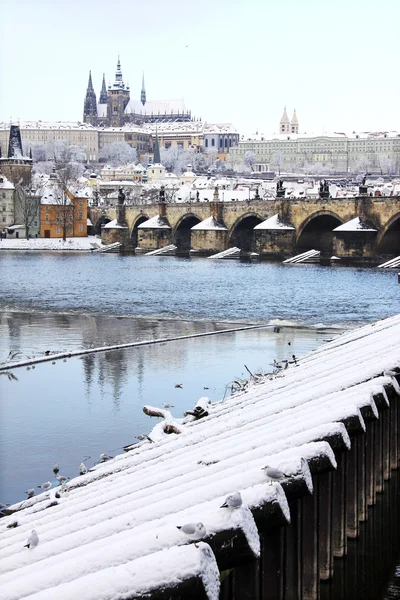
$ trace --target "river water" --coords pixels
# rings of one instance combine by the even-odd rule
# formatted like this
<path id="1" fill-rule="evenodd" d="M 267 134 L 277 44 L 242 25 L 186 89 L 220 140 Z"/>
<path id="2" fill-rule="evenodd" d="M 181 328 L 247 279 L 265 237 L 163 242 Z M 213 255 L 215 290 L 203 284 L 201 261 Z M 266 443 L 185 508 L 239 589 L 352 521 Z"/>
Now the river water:
<path id="1" fill-rule="evenodd" d="M 0 257 L 0 361 L 4 361 L 11 350 L 19 359 L 114 344 L 157 339 L 234 329 L 239 331 L 87 355 L 12 370 L 17 379 L 0 376 L 1 461 L 0 501 L 12 503 L 24 498 L 24 490 L 53 478 L 51 467 L 57 461 L 63 475 L 75 476 L 84 457 L 89 468 L 102 452 L 118 453 L 140 433 L 149 432 L 156 421 L 145 416 L 141 408 L 145 404 L 173 403 L 172 413 L 178 417 L 204 394 L 214 402 L 229 394 L 233 379 L 249 377 L 245 365 L 252 371 L 269 371 L 274 359 L 281 360 L 308 353 L 345 329 L 400 312 L 400 289 L 395 272 L 377 269 L 329 267 L 186 259 L 95 254 L 1 252 Z M 393 571 L 389 595 L 379 595 L 376 599 L 394 598 L 398 579 Z M 257 329 L 240 329 L 253 323 L 265 326 Z"/>

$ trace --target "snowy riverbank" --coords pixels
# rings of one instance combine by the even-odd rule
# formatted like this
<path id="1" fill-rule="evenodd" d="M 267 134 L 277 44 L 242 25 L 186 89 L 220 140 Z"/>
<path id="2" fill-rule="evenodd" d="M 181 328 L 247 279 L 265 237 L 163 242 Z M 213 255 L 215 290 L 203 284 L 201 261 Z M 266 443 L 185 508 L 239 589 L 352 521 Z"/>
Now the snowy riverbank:
<path id="1" fill-rule="evenodd" d="M 65 242 L 61 239 L 57 238 L 41 238 L 21 239 L 2 239 L 0 242 L 0 250 L 14 250 L 37 251 L 92 251 L 103 247 L 100 238 L 93 236 L 86 237 L 69 237 Z"/>

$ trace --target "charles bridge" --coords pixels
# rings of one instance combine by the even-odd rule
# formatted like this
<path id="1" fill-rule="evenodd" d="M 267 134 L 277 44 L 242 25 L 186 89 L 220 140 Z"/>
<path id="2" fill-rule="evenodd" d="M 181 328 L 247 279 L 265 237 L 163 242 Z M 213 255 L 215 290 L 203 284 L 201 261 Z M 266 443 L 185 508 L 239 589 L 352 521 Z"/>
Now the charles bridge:
<path id="1" fill-rule="evenodd" d="M 173 244 L 177 247 L 176 254 L 183 256 L 195 255 L 208 256 L 235 246 L 241 249 L 244 256 L 257 253 L 261 259 L 283 259 L 311 249 L 321 250 L 321 260 L 328 260 L 333 254 L 345 263 L 376 264 L 385 259 L 400 255 L 400 196 L 382 197 L 360 195 L 352 198 L 253 199 L 248 201 L 167 203 L 163 201 L 157 203 L 130 206 L 90 207 L 89 215 L 96 233 L 101 235 L 103 243 L 122 242 L 124 250 L 128 252 L 144 253 Z M 338 231 L 333 231 L 341 225 L 346 226 Z"/>

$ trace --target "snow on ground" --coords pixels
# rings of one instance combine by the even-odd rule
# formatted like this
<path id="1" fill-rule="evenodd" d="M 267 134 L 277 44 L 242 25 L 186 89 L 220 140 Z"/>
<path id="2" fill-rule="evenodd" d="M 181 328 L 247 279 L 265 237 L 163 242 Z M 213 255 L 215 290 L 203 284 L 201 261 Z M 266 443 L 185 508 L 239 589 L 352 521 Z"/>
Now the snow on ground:
<path id="1" fill-rule="evenodd" d="M 64 243 L 62 238 L 30 238 L 29 240 L 25 239 L 2 239 L 0 242 L 0 250 L 21 250 L 56 251 L 88 251 L 102 247 L 101 239 L 94 236 L 90 236 L 86 237 L 68 237 Z"/>
<path id="2" fill-rule="evenodd" d="M 271 506 L 288 521 L 290 513 L 284 490 L 279 483 L 269 484 L 262 469 L 267 464 L 279 468 L 290 476 L 302 479 L 312 492 L 312 481 L 307 461 L 323 456 L 335 469 L 335 458 L 327 439 L 330 435 L 340 436 L 349 448 L 350 442 L 344 423 L 350 417 L 365 428 L 360 409 L 367 407 L 378 416 L 373 395 L 383 391 L 383 385 L 394 381 L 392 376 L 384 371 L 400 366 L 400 315 L 345 334 L 289 366 L 274 377 L 211 406 L 209 416 L 182 426 L 182 433 L 168 435 L 154 443 L 142 441 L 130 451 L 95 467 L 87 474 L 70 481 L 56 506 L 51 491 L 21 502 L 15 515 L 0 519 L 0 585 L 2 600 L 63 598 L 78 597 L 82 600 L 119 600 L 137 591 L 144 594 L 160 586 L 169 586 L 201 574 L 210 599 L 217 598 L 214 564 L 207 545 L 185 546 L 190 540 L 176 526 L 188 523 L 203 523 L 207 531 L 205 539 L 222 531 L 239 529 L 244 532 L 255 555 L 259 552 L 258 534 L 249 511 L 257 507 Z M 244 504 L 241 510 L 220 509 L 226 495 L 241 491 Z M 27 549 L 24 545 L 32 529 L 36 530 L 40 540 L 37 548 Z M 205 551 L 207 567 L 203 570 L 197 553 Z M 16 521 L 18 526 L 7 530 L 7 525 Z"/>

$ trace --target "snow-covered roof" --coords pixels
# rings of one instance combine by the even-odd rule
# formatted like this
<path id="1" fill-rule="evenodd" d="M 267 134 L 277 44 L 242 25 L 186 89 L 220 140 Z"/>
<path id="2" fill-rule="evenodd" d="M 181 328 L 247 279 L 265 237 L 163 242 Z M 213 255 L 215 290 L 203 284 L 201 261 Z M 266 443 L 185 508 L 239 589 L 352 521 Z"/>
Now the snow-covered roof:
<path id="1" fill-rule="evenodd" d="M 15 187 L 12 182 L 10 182 L 1 172 L 0 174 L 0 188 L 3 189 L 7 189 L 14 190 L 15 188 Z"/>
<path id="2" fill-rule="evenodd" d="M 195 230 L 223 230 L 227 231 L 227 228 L 223 225 L 217 222 L 214 216 L 210 216 L 210 217 L 197 224 L 190 229 Z"/>
<path id="3" fill-rule="evenodd" d="M 254 227 L 254 229 L 261 230 L 295 230 L 294 227 L 284 222 L 284 221 L 279 214 L 275 214 L 275 215 L 271 217 L 259 224 Z"/>
<path id="4" fill-rule="evenodd" d="M 358 231 L 362 231 L 377 232 L 377 229 L 373 227 L 368 223 L 364 221 L 359 217 L 357 217 L 335 228 L 333 231 L 351 231 L 353 232 Z"/>
<path id="5" fill-rule="evenodd" d="M 156 215 L 139 225 L 138 228 L 147 229 L 156 229 L 158 228 L 163 229 L 171 229 L 171 226 L 170 226 L 165 218 L 160 217 L 160 215 Z"/>
<path id="6" fill-rule="evenodd" d="M 86 474 L 69 481 L 58 499 L 52 490 L 10 507 L 18 512 L 0 519 L 0 583 L 2 600 L 19 600 L 30 597 L 40 600 L 94 600 L 117 600 L 149 594 L 157 588 L 173 586 L 200 572 L 199 565 L 205 551 L 210 571 L 206 580 L 209 600 L 218 600 L 218 579 L 211 549 L 205 544 L 185 546 L 189 539 L 176 527 L 188 523 L 203 523 L 206 530 L 205 539 L 238 529 L 245 537 L 252 553 L 259 557 L 260 543 L 253 513 L 274 506 L 276 511 L 262 513 L 267 520 L 271 514 L 289 521 L 290 510 L 285 482 L 268 485 L 263 469 L 266 463 L 287 473 L 287 483 L 294 481 L 304 484 L 304 494 L 314 490 L 310 471 L 317 474 L 320 462 L 327 470 L 336 468 L 336 459 L 329 441 L 344 449 L 352 444 L 347 429 L 360 434 L 365 430 L 364 413 L 375 419 L 379 414 L 374 396 L 380 395 L 388 405 L 389 399 L 384 386 L 400 391 L 396 378 L 386 371 L 400 365 L 400 315 L 346 333 L 273 376 L 209 407 L 209 416 L 182 425 L 182 434 L 164 435 L 153 443 L 144 440 L 124 454 L 96 466 Z M 236 510 L 220 509 L 226 496 L 237 491 L 243 496 L 243 506 Z M 38 532 L 39 544 L 31 549 L 23 548 L 33 528 Z M 230 552 L 225 538 L 225 552 Z M 14 521 L 18 526 L 8 528 Z"/>
<path id="7" fill-rule="evenodd" d="M 106 229 L 110 228 L 126 228 L 125 226 L 119 225 L 117 219 L 115 219 L 102 226 Z"/>
<path id="8" fill-rule="evenodd" d="M 188 112 L 185 106 L 183 99 L 175 100 L 166 100 L 146 101 L 144 107 L 141 101 L 131 99 L 128 103 L 125 109 L 125 114 L 134 114 L 149 115 L 178 114 L 182 114 Z"/>
<path id="9" fill-rule="evenodd" d="M 79 122 L 71 121 L 73 122 L 65 121 L 43 121 L 40 120 L 36 121 L 26 121 L 18 123 L 21 131 L 25 129 L 76 129 L 83 130 L 83 129 L 96 131 L 96 128 L 89 124 L 78 121 Z M 0 122 L 0 129 L 4 129 L 9 130 L 10 126 L 8 122 Z"/>

